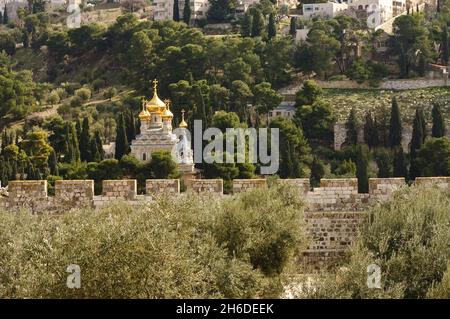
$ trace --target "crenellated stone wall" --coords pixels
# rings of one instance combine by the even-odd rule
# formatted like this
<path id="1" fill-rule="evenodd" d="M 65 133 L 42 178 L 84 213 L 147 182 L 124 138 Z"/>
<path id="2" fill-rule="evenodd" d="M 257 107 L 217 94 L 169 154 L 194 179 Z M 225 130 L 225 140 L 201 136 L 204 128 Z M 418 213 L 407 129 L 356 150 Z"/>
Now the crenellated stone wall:
<path id="1" fill-rule="evenodd" d="M 127 179 L 129 180 L 104 180 L 102 187 L 102 196 L 106 197 L 111 200 L 112 199 L 118 199 L 135 200 L 137 195 L 137 180 Z"/>
<path id="2" fill-rule="evenodd" d="M 372 202 L 379 202 L 387 200 L 391 196 L 393 192 L 401 188 L 406 186 L 405 178 L 369 178 L 369 192 Z"/>
<path id="3" fill-rule="evenodd" d="M 216 194 L 223 195 L 223 180 L 221 179 L 191 179 L 188 184 L 189 184 L 191 190 L 194 192 L 201 194 Z"/>
<path id="4" fill-rule="evenodd" d="M 296 188 L 305 200 L 305 221 L 311 242 L 300 258 L 299 263 L 309 268 L 318 268 L 330 265 L 343 255 L 358 233 L 358 228 L 364 221 L 367 215 L 366 211 L 369 206 L 388 200 L 396 190 L 406 186 L 404 178 L 369 178 L 369 194 L 358 193 L 357 178 L 345 179 L 322 179 L 319 186 L 310 190 L 309 179 L 277 179 L 274 184 L 286 184 Z M 55 182 L 55 196 L 47 196 L 47 181 L 11 181 L 8 186 L 7 193 L 3 188 L 0 196 L 0 208 L 6 208 L 12 210 L 28 207 L 35 213 L 46 211 L 62 213 L 74 208 L 83 207 L 101 207 L 118 199 L 124 200 L 133 205 L 152 200 L 160 194 L 180 194 L 180 181 L 176 179 L 159 180 L 155 179 L 146 180 L 146 195 L 137 195 L 137 190 L 136 180 L 103 180 L 103 192 L 101 196 L 94 196 L 94 180 L 59 180 Z M 214 194 L 223 195 L 223 181 L 219 179 L 196 179 L 189 181 L 187 191 L 209 195 Z M 251 180 L 233 180 L 233 193 L 239 193 L 250 189 L 269 186 L 264 178 Z M 426 188 L 435 186 L 445 188 L 450 187 L 450 177 L 421 177 L 416 179 L 415 184 Z"/>
<path id="5" fill-rule="evenodd" d="M 179 194 L 180 192 L 180 180 L 178 179 L 148 179 L 150 180 L 146 180 L 146 194 L 149 195 L 156 196 L 164 194 Z"/>
<path id="6" fill-rule="evenodd" d="M 294 187 L 300 191 L 301 193 L 306 194 L 310 189 L 310 180 L 307 178 L 298 178 L 296 179 L 277 179 L 275 182 L 276 184 L 287 185 L 291 187 Z"/>
<path id="7" fill-rule="evenodd" d="M 266 179 L 237 179 L 233 180 L 233 193 L 238 193 L 246 191 L 250 189 L 265 187 L 267 187 L 267 184 Z"/>

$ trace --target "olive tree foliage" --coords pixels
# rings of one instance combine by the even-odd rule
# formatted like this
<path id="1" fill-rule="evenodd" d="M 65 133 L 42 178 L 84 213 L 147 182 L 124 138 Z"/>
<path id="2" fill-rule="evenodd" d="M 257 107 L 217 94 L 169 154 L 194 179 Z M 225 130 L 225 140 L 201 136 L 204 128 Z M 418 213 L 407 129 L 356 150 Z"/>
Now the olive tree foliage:
<path id="1" fill-rule="evenodd" d="M 437 188 L 426 189 L 418 187 L 410 187 L 396 192 L 390 201 L 370 209 L 368 221 L 361 227 L 360 235 L 351 248 L 342 265 L 314 282 L 306 294 L 315 298 L 419 298 L 445 296 L 449 297 L 448 263 L 450 259 L 450 195 L 449 190 L 441 190 Z M 369 288 L 367 284 L 368 276 L 367 267 L 372 264 L 377 264 L 381 270 L 380 289 Z"/>
<path id="2" fill-rule="evenodd" d="M 230 199 L 193 196 L 181 197 L 174 201 L 169 195 L 138 207 L 119 202 L 94 212 L 90 209 L 78 209 L 57 217 L 48 214 L 32 215 L 26 211 L 16 214 L 6 211 L 0 211 L 0 297 L 21 298 L 27 297 L 42 298 L 222 298 L 276 297 L 280 295 L 282 288 L 281 281 L 287 273 L 297 249 L 304 243 L 302 216 L 302 203 L 295 193 L 288 189 L 272 188 L 268 190 L 255 190 Z M 72 264 L 79 265 L 81 272 L 81 288 L 68 290 L 66 268 Z"/>

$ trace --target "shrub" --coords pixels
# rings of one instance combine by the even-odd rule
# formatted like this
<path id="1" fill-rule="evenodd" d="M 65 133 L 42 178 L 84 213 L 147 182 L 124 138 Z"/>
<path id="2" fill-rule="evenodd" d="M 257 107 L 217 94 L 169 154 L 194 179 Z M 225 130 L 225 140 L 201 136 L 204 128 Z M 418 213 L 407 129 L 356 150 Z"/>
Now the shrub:
<path id="1" fill-rule="evenodd" d="M 69 298 L 219 298 L 247 298 L 280 296 L 281 290 L 280 281 L 286 273 L 286 266 L 292 258 L 295 248 L 302 242 L 301 203 L 289 190 L 272 189 L 268 191 L 256 190 L 232 199 L 206 199 L 195 196 L 173 198 L 169 196 L 160 198 L 156 201 L 138 206 L 117 203 L 94 212 L 90 209 L 78 209 L 57 217 L 45 214 L 33 215 L 27 212 L 12 214 L 6 211 L 0 211 L 0 297 Z M 66 270 L 69 264 L 79 265 L 81 270 L 81 289 L 68 289 L 66 283 L 68 274 Z M 237 254 L 232 253 L 231 247 L 235 247 Z"/>
<path id="2" fill-rule="evenodd" d="M 90 89 L 86 88 L 81 88 L 75 91 L 76 96 L 80 98 L 82 101 L 86 101 L 91 97 L 91 93 Z"/>
<path id="3" fill-rule="evenodd" d="M 428 189 L 412 187 L 396 192 L 391 200 L 370 210 L 368 221 L 362 226 L 360 235 L 350 250 L 346 261 L 341 268 L 322 278 L 309 293 L 309 297 L 328 298 L 423 298 L 428 295 L 435 296 L 445 290 L 448 284 L 448 276 L 443 278 L 450 258 L 450 194 L 450 190 Z M 370 289 L 367 285 L 367 267 L 371 264 L 377 264 L 381 269 L 381 289 Z"/>

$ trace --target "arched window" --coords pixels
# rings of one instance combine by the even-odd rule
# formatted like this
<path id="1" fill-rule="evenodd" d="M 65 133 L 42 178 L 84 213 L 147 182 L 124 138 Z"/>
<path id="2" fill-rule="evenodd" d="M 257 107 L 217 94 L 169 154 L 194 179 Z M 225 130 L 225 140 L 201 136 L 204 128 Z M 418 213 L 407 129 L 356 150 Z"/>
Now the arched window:
<path id="1" fill-rule="evenodd" d="M 146 153 L 143 153 L 142 157 L 143 161 L 146 161 Z"/>

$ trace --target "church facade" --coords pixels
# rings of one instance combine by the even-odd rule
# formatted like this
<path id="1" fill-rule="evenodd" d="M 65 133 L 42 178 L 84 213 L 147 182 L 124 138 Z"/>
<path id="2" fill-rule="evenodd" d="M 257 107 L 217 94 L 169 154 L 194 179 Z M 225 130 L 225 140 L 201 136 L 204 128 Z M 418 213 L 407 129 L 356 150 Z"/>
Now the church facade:
<path id="1" fill-rule="evenodd" d="M 153 98 L 147 102 L 143 97 L 142 102 L 142 108 L 139 117 L 141 123 L 140 132 L 131 143 L 131 155 L 142 161 L 147 161 L 151 160 L 152 153 L 159 151 L 167 151 L 172 154 L 173 159 L 178 164 L 180 173 L 194 173 L 193 153 L 186 135 L 187 124 L 184 119 L 184 110 L 182 120 L 179 126 L 180 130 L 176 130 L 181 134 L 174 134 L 172 126 L 173 114 L 170 110 L 170 100 L 162 101 L 159 97 L 157 91 L 157 86 L 158 80 L 153 80 Z"/>

